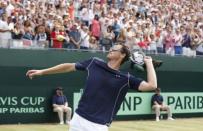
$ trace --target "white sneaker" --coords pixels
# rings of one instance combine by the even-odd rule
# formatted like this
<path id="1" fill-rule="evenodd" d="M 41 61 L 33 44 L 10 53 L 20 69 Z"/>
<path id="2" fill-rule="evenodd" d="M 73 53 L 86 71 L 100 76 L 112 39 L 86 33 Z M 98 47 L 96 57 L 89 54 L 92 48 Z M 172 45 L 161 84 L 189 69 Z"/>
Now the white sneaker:
<path id="1" fill-rule="evenodd" d="M 176 120 L 174 119 L 171 117 L 170 117 L 166 120 Z"/>
<path id="2" fill-rule="evenodd" d="M 160 121 L 158 116 L 157 118 L 156 116 L 156 120 L 157 122 Z"/>
<path id="3" fill-rule="evenodd" d="M 61 125 L 62 125 L 65 123 L 63 122 L 58 123 Z"/>

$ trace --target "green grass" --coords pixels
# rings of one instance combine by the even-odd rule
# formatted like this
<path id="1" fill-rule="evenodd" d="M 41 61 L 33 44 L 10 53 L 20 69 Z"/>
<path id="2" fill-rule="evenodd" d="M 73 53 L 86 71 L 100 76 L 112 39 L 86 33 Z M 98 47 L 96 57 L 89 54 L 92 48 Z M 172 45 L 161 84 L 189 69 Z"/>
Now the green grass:
<path id="1" fill-rule="evenodd" d="M 109 131 L 203 131 L 203 126 L 202 121 L 203 123 L 203 118 L 194 118 L 192 119 L 176 119 L 175 121 L 171 121 L 163 120 L 159 122 L 143 120 L 144 121 L 114 121 L 110 128 L 109 127 Z M 0 131 L 68 131 L 68 127 L 67 125 L 49 124 L 23 124 L 21 125 L 0 125 Z"/>

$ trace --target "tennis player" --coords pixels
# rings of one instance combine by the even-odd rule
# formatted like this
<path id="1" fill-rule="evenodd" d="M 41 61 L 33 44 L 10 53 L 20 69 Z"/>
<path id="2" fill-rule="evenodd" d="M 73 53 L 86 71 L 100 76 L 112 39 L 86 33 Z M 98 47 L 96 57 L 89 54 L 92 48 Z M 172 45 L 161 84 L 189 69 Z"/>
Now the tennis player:
<path id="1" fill-rule="evenodd" d="M 83 93 L 73 117 L 70 123 L 70 127 L 69 131 L 108 131 L 108 128 L 112 122 L 116 115 L 122 102 L 124 99 L 128 89 L 133 89 L 139 91 L 148 91 L 153 90 L 157 88 L 157 80 L 155 71 L 152 62 L 152 58 L 148 56 L 145 56 L 144 61 L 146 65 L 147 73 L 147 81 L 136 77 L 128 73 L 122 72 L 119 69 L 122 64 L 129 59 L 130 53 L 128 49 L 125 45 L 114 45 L 110 50 L 107 56 L 108 62 L 106 62 L 98 58 L 92 58 L 81 62 L 73 63 L 66 63 L 55 66 L 50 68 L 39 70 L 30 70 L 25 74 L 31 79 L 34 77 L 43 75 L 61 73 L 69 72 L 78 70 L 87 72 L 87 78 Z"/>

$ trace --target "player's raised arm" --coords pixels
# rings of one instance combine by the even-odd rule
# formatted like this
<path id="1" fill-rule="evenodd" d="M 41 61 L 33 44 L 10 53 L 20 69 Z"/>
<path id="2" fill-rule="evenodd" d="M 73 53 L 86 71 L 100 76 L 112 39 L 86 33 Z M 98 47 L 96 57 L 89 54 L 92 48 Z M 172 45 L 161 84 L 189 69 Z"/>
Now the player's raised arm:
<path id="1" fill-rule="evenodd" d="M 153 90 L 157 88 L 157 79 L 155 70 L 152 62 L 152 58 L 148 56 L 145 56 L 144 60 L 146 65 L 147 73 L 147 81 L 143 81 L 141 82 L 139 87 L 138 90 L 143 91 L 149 91 Z"/>
<path id="2" fill-rule="evenodd" d="M 50 68 L 39 70 L 28 70 L 26 74 L 26 76 L 27 76 L 31 79 L 36 76 L 38 76 L 52 74 L 62 73 L 74 71 L 76 70 L 75 67 L 75 63 L 63 63 L 65 64 L 60 64 Z"/>

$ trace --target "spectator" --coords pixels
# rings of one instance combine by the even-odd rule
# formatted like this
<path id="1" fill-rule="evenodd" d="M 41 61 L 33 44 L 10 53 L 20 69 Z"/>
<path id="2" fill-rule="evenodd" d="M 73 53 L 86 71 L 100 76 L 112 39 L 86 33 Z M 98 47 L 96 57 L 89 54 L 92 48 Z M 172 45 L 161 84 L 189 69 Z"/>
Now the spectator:
<path id="1" fill-rule="evenodd" d="M 24 34 L 22 38 L 28 40 L 33 40 L 34 38 L 34 31 L 32 30 L 34 30 L 31 25 L 31 22 L 28 20 L 27 19 L 24 23 Z"/>
<path id="2" fill-rule="evenodd" d="M 6 14 L 2 14 L 2 16 L 0 22 L 0 41 L 1 39 L 0 47 L 4 47 L 5 48 L 9 46 L 9 41 L 11 38 L 11 30 L 8 23 L 8 18 Z"/>
<path id="3" fill-rule="evenodd" d="M 36 31 L 35 39 L 39 47 L 44 47 L 42 48 L 47 47 L 48 47 L 47 35 L 45 31 L 45 27 L 43 25 L 39 25 L 37 28 L 37 33 Z"/>
<path id="4" fill-rule="evenodd" d="M 76 22 L 72 27 L 69 33 L 70 41 L 68 48 L 71 49 L 78 49 L 80 46 L 81 37 L 81 33 L 79 32 L 79 28 L 80 28 L 78 24 Z"/>
<path id="5" fill-rule="evenodd" d="M 1 15 L 6 13 L 7 2 L 5 0 L 4 2 L 0 2 L 0 16 L 3 16 Z"/>
<path id="6" fill-rule="evenodd" d="M 100 36 L 101 26 L 100 28 L 99 16 L 97 15 L 95 15 L 93 22 L 92 20 L 91 28 L 91 32 L 92 36 L 93 36 L 97 39 L 95 40 L 99 40 Z"/>
<path id="7" fill-rule="evenodd" d="M 101 41 L 101 45 L 103 46 L 104 50 L 109 50 L 113 43 L 113 40 L 115 36 L 112 29 L 112 26 L 108 26 L 106 31 L 104 32 L 103 37 Z"/>
<path id="8" fill-rule="evenodd" d="M 135 32 L 134 32 L 132 27 L 131 26 L 127 28 L 126 33 L 126 43 L 125 44 L 129 47 L 127 48 L 132 49 L 132 47 L 135 43 L 134 37 L 135 39 L 134 35 L 135 37 Z"/>
<path id="9" fill-rule="evenodd" d="M 166 54 L 173 55 L 174 55 L 174 48 L 175 42 L 173 34 L 172 36 L 172 31 L 171 27 L 167 27 L 167 33 L 164 39 L 164 43 Z"/>
<path id="10" fill-rule="evenodd" d="M 50 27 L 46 26 L 48 27 L 45 27 L 45 31 L 47 38 L 48 43 L 48 47 L 51 48 L 52 46 L 51 34 L 51 30 Z"/>
<path id="11" fill-rule="evenodd" d="M 95 37 L 92 36 L 90 39 L 89 43 L 90 45 L 90 49 L 94 51 L 97 50 L 99 50 L 99 47 L 98 42 Z"/>
<path id="12" fill-rule="evenodd" d="M 151 10 L 151 15 L 150 19 L 153 25 L 156 26 L 158 25 L 158 15 L 157 11 L 153 10 L 152 12 Z"/>
<path id="13" fill-rule="evenodd" d="M 126 34 L 125 29 L 121 29 L 120 33 L 117 38 L 117 42 L 121 42 L 121 43 L 125 44 L 126 40 Z"/>
<path id="14" fill-rule="evenodd" d="M 157 28 L 155 33 L 157 38 L 157 52 L 160 53 L 164 53 L 163 38 L 164 40 L 165 33 L 162 28 L 161 25 L 158 25 L 158 28 Z"/>
<path id="15" fill-rule="evenodd" d="M 137 44 L 144 50 L 142 51 L 147 51 L 148 50 L 148 46 L 150 41 L 148 40 L 150 40 L 148 34 L 146 33 L 144 33 L 142 39 L 142 41 Z"/>
<path id="16" fill-rule="evenodd" d="M 183 55 L 188 56 L 190 56 L 190 54 L 192 47 L 191 40 L 192 42 L 191 31 L 190 27 L 187 27 L 186 30 L 186 32 L 183 36 L 182 44 L 183 48 Z"/>
<path id="17" fill-rule="evenodd" d="M 141 1 L 139 6 L 138 9 L 138 16 L 141 17 L 145 17 L 147 12 L 146 11 L 146 7 L 144 6 L 146 6 L 143 1 Z"/>
<path id="18" fill-rule="evenodd" d="M 104 37 L 104 33 L 106 32 L 107 28 L 109 25 L 108 24 L 108 20 L 104 12 L 104 10 L 101 14 L 101 16 L 99 20 L 101 27 L 101 35 L 99 36 Z"/>
<path id="19" fill-rule="evenodd" d="M 133 46 L 133 50 L 139 50 L 140 48 L 141 47 L 137 44 L 140 43 L 141 39 L 141 36 L 142 34 L 138 32 L 136 32 L 135 37 L 135 41 L 133 42 L 135 42 Z"/>
<path id="20" fill-rule="evenodd" d="M 175 54 L 182 54 L 182 46 L 181 42 L 182 40 L 182 36 L 180 32 L 180 30 L 178 27 L 175 31 L 174 37 L 175 41 L 175 47 L 174 45 Z"/>
<path id="21" fill-rule="evenodd" d="M 86 4 L 84 4 L 82 9 L 81 12 L 82 18 L 82 22 L 87 26 L 89 26 L 89 21 L 90 19 L 89 14 L 88 5 Z"/>
<path id="22" fill-rule="evenodd" d="M 74 20 L 74 14 L 75 10 L 73 1 L 70 1 L 70 5 L 68 7 L 68 12 L 70 16 L 70 19 L 73 20 Z"/>
<path id="23" fill-rule="evenodd" d="M 157 49 L 156 46 L 157 48 L 155 35 L 151 34 L 150 37 L 150 41 L 149 45 L 150 53 L 155 54 L 157 53 Z"/>
<path id="24" fill-rule="evenodd" d="M 13 5 L 13 2 L 11 1 L 7 1 L 7 5 L 8 5 L 6 9 L 6 12 L 8 16 L 11 16 L 12 11 L 15 9 Z"/>
<path id="25" fill-rule="evenodd" d="M 81 37 L 81 43 L 80 41 L 81 45 L 80 43 L 80 49 L 85 49 L 85 50 L 89 49 L 90 45 L 89 44 L 90 35 L 89 37 L 89 30 L 87 26 L 82 26 Z"/>
<path id="26" fill-rule="evenodd" d="M 197 34 L 198 34 L 199 38 L 199 43 L 197 45 L 196 51 L 196 55 L 203 55 L 203 32 L 200 31 L 203 31 L 203 24 L 201 25 L 200 26 L 201 30 L 199 30 Z"/>
<path id="27" fill-rule="evenodd" d="M 203 40 L 201 41 L 200 42 L 196 49 L 196 55 L 203 55 Z"/>
<path id="28" fill-rule="evenodd" d="M 14 47 L 18 47 L 16 48 L 22 47 L 22 41 L 20 41 L 23 35 L 23 31 L 19 23 L 16 23 L 13 30 L 12 31 L 13 46 Z"/>
<path id="29" fill-rule="evenodd" d="M 16 22 L 12 31 L 12 38 L 15 39 L 21 39 L 23 34 L 23 31 L 22 26 L 18 21 L 17 24 Z"/>
<path id="30" fill-rule="evenodd" d="M 121 28 L 118 22 L 118 20 L 115 20 L 113 25 L 112 28 L 115 35 L 114 40 L 114 42 L 116 42 L 121 30 Z"/>
<path id="31" fill-rule="evenodd" d="M 160 94 L 161 90 L 162 89 L 158 88 L 155 90 L 155 93 L 152 97 L 151 102 L 152 108 L 155 112 L 156 116 L 156 121 L 159 121 L 160 111 L 167 111 L 168 115 L 168 120 L 174 120 L 172 117 L 172 115 L 171 110 L 169 106 L 164 104 L 164 100 L 162 95 Z"/>
<path id="32" fill-rule="evenodd" d="M 64 120 L 63 117 L 64 119 L 63 115 L 65 111 L 66 114 L 66 119 L 65 123 L 68 124 L 69 124 L 71 117 L 72 109 L 68 106 L 68 102 L 66 97 L 63 93 L 63 88 L 61 87 L 57 87 L 56 89 L 56 93 L 53 97 L 52 103 L 53 105 L 53 111 L 58 113 L 59 121 L 60 119 L 60 124 L 64 124 Z"/>
<path id="33" fill-rule="evenodd" d="M 195 57 L 196 55 L 196 49 L 198 46 L 201 40 L 200 39 L 199 31 L 198 28 L 194 28 L 192 34 L 191 33 L 192 41 L 192 45 L 191 52 L 191 56 Z"/>
<path id="34" fill-rule="evenodd" d="M 65 33 L 60 29 L 62 28 L 60 24 L 58 22 L 54 27 L 54 28 L 51 33 L 51 38 L 53 42 L 52 48 L 62 48 L 63 44 L 63 40 L 65 39 L 61 39 L 58 37 L 63 36 L 61 38 L 65 36 Z"/>

